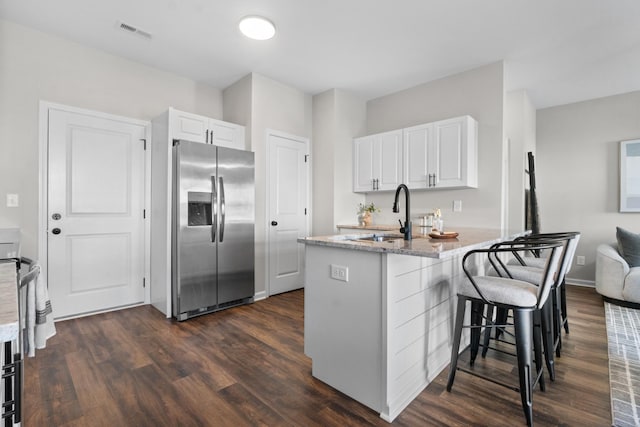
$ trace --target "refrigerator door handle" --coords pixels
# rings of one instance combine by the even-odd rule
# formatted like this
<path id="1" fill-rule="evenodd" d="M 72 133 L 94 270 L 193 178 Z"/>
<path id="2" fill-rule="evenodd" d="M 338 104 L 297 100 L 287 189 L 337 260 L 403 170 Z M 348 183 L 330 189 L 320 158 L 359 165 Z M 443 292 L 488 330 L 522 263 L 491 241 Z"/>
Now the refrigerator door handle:
<path id="1" fill-rule="evenodd" d="M 225 223 L 225 200 L 224 185 L 223 178 L 219 176 L 220 202 L 221 215 L 220 226 L 220 242 L 223 242 Z"/>
<path id="2" fill-rule="evenodd" d="M 211 198 L 211 203 L 212 207 L 211 212 L 211 242 L 215 242 L 216 238 L 217 220 L 217 200 L 216 181 L 216 177 L 211 175 L 211 183 L 212 187 Z"/>

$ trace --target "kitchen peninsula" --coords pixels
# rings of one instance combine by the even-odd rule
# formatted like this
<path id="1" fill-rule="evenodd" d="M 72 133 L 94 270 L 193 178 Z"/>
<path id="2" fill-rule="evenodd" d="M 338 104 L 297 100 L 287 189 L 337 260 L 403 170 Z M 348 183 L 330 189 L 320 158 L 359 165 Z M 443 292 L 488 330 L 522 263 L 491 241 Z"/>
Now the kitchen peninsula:
<path id="1" fill-rule="evenodd" d="M 462 256 L 468 251 L 517 237 L 525 233 L 460 227 L 458 237 L 451 239 L 434 238 L 414 233 L 413 240 L 406 241 L 397 233 L 380 235 L 364 234 L 348 234 L 298 239 L 306 245 L 305 302 L 305 354 L 312 359 L 312 375 L 379 413 L 384 420 L 390 422 L 449 364 L 458 285 L 465 278 L 461 266 Z M 484 265 L 475 265 L 480 272 Z M 461 343 L 468 342 L 468 333 Z"/>

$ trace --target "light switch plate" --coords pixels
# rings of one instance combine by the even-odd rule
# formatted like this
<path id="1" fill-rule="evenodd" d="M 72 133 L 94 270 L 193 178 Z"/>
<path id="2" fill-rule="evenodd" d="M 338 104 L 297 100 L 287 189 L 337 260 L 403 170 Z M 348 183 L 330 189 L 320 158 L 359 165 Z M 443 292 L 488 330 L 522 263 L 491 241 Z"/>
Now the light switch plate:
<path id="1" fill-rule="evenodd" d="M 453 211 L 456 212 L 461 212 L 462 210 L 462 201 L 460 200 L 454 200 L 453 203 Z"/>
<path id="2" fill-rule="evenodd" d="M 576 265 L 580 265 L 581 266 L 585 265 L 585 256 L 576 256 Z"/>
<path id="3" fill-rule="evenodd" d="M 18 194 L 7 194 L 6 197 L 6 203 L 7 207 L 19 207 L 19 198 Z"/>

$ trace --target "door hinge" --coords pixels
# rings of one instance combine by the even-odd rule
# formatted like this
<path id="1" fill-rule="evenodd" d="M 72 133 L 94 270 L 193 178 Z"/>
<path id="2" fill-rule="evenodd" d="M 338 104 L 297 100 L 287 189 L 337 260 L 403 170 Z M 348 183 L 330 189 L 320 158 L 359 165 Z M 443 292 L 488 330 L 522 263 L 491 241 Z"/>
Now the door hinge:
<path id="1" fill-rule="evenodd" d="M 304 209 L 304 214 L 307 215 L 307 208 Z"/>
<path id="2" fill-rule="evenodd" d="M 146 219 L 146 209 L 143 209 L 143 219 Z"/>
<path id="3" fill-rule="evenodd" d="M 146 288 L 146 278 L 143 278 L 143 288 Z"/>
<path id="4" fill-rule="evenodd" d="M 304 157 L 305 160 L 304 160 L 306 164 L 308 161 L 309 156 L 307 153 Z"/>
<path id="5" fill-rule="evenodd" d="M 145 152 L 147 148 L 147 140 L 145 139 L 141 139 L 139 140 L 143 141 L 143 148 Z"/>

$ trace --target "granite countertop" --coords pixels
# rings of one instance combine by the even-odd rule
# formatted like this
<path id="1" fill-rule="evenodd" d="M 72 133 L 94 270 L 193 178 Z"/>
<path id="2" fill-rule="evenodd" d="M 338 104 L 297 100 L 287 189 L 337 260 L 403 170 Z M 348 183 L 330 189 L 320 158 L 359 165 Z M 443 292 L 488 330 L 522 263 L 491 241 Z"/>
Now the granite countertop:
<path id="1" fill-rule="evenodd" d="M 354 229 L 367 230 L 371 230 L 390 231 L 399 230 L 399 225 L 371 225 L 367 226 L 361 225 L 337 225 L 336 228 L 341 229 Z"/>
<path id="2" fill-rule="evenodd" d="M 19 325 L 17 298 L 17 273 L 15 263 L 11 262 L 0 262 L 0 342 L 11 341 L 18 338 Z"/>
<path id="3" fill-rule="evenodd" d="M 306 244 L 332 247 L 373 252 L 391 253 L 434 258 L 446 258 L 466 252 L 470 250 L 517 237 L 527 233 L 523 231 L 503 231 L 495 229 L 486 229 L 461 227 L 456 230 L 459 234 L 456 238 L 448 239 L 434 239 L 429 236 L 414 232 L 412 241 L 406 241 L 402 239 L 402 235 L 397 232 L 376 233 L 376 235 L 393 236 L 400 237 L 396 240 L 379 242 L 358 240 L 359 239 L 373 236 L 373 233 L 309 237 L 298 239 L 298 242 Z M 370 226 L 365 229 L 371 230 Z"/>

